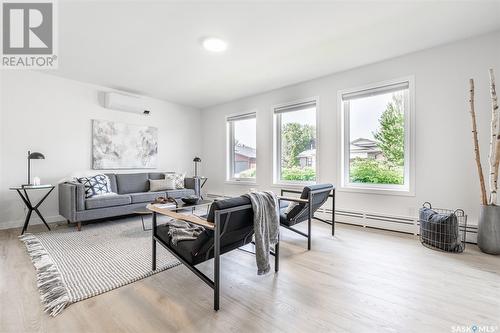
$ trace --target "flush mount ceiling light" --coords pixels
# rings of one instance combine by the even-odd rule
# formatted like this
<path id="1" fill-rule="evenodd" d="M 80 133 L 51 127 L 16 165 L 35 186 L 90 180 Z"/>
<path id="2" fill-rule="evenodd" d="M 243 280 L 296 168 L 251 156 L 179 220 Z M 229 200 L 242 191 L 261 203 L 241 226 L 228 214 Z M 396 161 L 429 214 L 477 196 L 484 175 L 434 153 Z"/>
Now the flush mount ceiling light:
<path id="1" fill-rule="evenodd" d="M 219 38 L 211 37 L 207 37 L 202 40 L 202 46 L 208 51 L 218 53 L 224 52 L 227 48 L 227 43 L 223 40 Z"/>

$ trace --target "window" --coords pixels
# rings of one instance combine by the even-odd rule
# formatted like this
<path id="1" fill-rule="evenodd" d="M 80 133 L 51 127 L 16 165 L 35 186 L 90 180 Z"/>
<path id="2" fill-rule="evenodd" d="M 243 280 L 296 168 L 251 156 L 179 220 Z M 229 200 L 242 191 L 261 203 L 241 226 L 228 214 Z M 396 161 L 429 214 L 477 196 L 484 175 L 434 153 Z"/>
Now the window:
<path id="1" fill-rule="evenodd" d="M 235 181 L 247 181 L 254 182 L 256 178 L 256 113 L 249 113 L 230 117 L 227 118 L 228 140 L 228 166 L 227 179 Z"/>
<path id="2" fill-rule="evenodd" d="M 410 158 L 411 152 L 410 119 L 410 89 L 413 80 L 407 79 L 368 87 L 361 89 L 341 92 L 340 96 L 343 110 L 343 173 L 342 182 L 343 187 L 382 190 L 410 191 Z"/>
<path id="3" fill-rule="evenodd" d="M 312 183 L 316 181 L 317 150 L 316 109 L 317 101 L 314 99 L 276 107 L 274 108 L 275 128 L 275 152 L 274 173 L 275 183 Z"/>

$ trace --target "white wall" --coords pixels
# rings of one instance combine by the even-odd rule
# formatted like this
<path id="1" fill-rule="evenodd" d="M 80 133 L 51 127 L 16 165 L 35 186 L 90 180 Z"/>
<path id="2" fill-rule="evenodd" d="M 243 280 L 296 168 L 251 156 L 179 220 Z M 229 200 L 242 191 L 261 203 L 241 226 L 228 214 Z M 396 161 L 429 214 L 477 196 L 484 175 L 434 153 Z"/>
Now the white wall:
<path id="1" fill-rule="evenodd" d="M 225 183 L 225 115 L 257 109 L 257 177 L 258 189 L 279 189 L 272 187 L 272 141 L 272 105 L 319 95 L 320 103 L 318 114 L 320 120 L 319 133 L 320 156 L 319 167 L 320 181 L 338 184 L 339 152 L 340 133 L 338 123 L 337 92 L 340 90 L 411 75 L 415 75 L 416 124 L 416 195 L 412 197 L 344 192 L 338 192 L 337 208 L 414 217 L 419 206 L 426 200 L 439 207 L 462 208 L 470 215 L 469 223 L 477 223 L 479 200 L 479 185 L 473 157 L 470 116 L 468 112 L 468 78 L 474 78 L 476 82 L 476 105 L 483 157 L 483 165 L 486 167 L 490 111 L 488 68 L 494 67 L 500 82 L 500 32 L 439 47 L 339 73 L 202 110 L 203 152 L 204 174 L 209 177 L 207 191 L 219 194 L 239 194 L 247 191 L 249 186 L 234 185 Z"/>
<path id="2" fill-rule="evenodd" d="M 159 129 L 159 161 L 157 170 L 185 172 L 189 175 L 193 173 L 192 160 L 194 156 L 200 154 L 200 110 L 145 97 L 147 107 L 153 112 L 151 117 L 106 109 L 99 104 L 100 92 L 111 90 L 106 88 L 95 86 L 36 72 L 26 71 L 0 71 L 1 78 L 0 149 L 0 228 L 20 226 L 24 218 L 23 206 L 16 192 L 8 191 L 8 187 L 26 182 L 26 156 L 27 150 L 42 152 L 47 159 L 32 161 L 32 176 L 39 176 L 43 183 L 57 184 L 59 180 L 77 171 L 91 171 L 91 119 L 113 120 L 128 123 L 154 126 Z M 40 209 L 50 221 L 62 220 L 58 215 L 57 188 Z M 121 173 L 132 172 L 140 172 L 144 170 L 120 170 Z"/>

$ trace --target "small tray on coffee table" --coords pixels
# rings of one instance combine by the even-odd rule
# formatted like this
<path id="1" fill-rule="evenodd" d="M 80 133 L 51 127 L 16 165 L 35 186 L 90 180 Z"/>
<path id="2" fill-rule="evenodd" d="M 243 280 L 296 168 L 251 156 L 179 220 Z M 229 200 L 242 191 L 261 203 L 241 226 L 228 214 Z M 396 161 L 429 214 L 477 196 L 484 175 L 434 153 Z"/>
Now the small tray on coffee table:
<path id="1" fill-rule="evenodd" d="M 200 207 L 209 206 L 214 202 L 211 200 L 199 199 L 196 203 L 190 204 L 184 202 L 180 200 L 177 200 L 177 206 L 175 207 L 164 207 L 174 211 L 186 209 L 192 209 Z M 168 203 L 167 205 L 164 206 L 168 206 Z M 161 205 L 158 206 L 161 207 Z"/>

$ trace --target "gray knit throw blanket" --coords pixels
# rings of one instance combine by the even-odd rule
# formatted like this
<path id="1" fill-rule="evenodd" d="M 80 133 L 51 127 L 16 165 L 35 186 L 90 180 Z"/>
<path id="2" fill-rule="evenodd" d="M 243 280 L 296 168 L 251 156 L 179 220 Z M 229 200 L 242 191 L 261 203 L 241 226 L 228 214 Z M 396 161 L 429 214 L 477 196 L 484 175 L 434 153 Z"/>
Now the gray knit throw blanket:
<path id="1" fill-rule="evenodd" d="M 278 203 L 276 195 L 270 191 L 265 191 L 263 192 L 252 192 L 246 195 L 251 201 L 254 214 L 254 235 L 255 241 L 256 261 L 259 275 L 267 274 L 270 270 L 269 258 L 270 252 L 270 247 L 275 245 L 278 241 L 279 233 L 279 220 Z"/>
<path id="2" fill-rule="evenodd" d="M 195 240 L 204 229 L 202 226 L 200 226 L 180 220 L 173 219 L 165 223 L 170 226 L 168 233 L 171 238 L 172 243 L 176 246 L 179 241 L 190 240 Z"/>

